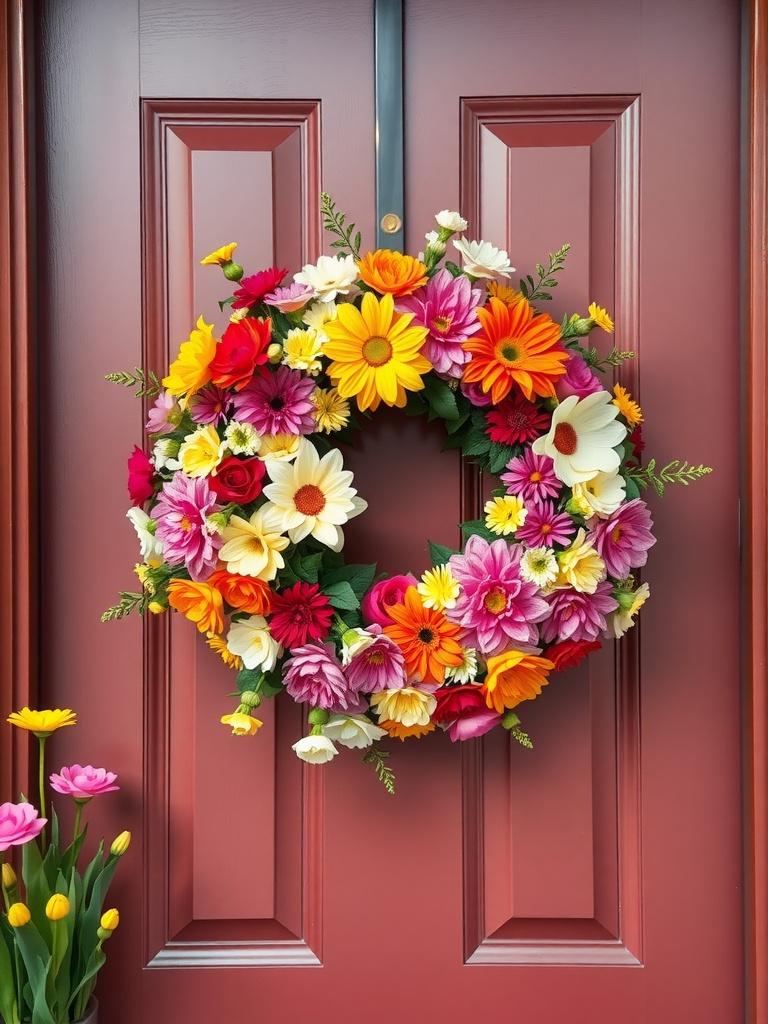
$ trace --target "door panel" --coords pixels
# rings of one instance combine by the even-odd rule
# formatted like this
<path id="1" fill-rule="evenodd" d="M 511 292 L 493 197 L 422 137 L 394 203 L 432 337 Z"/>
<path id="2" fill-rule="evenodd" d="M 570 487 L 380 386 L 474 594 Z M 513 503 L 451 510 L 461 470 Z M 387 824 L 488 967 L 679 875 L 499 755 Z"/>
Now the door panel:
<path id="1" fill-rule="evenodd" d="M 293 272 L 320 252 L 318 194 L 322 186 L 373 243 L 373 10 L 337 0 L 269 5 L 223 0 L 87 0 L 67 5 L 41 0 L 39 22 L 42 212 L 39 280 L 45 287 L 42 320 L 43 695 L 48 706 L 77 706 L 81 725 L 57 740 L 57 753 L 119 770 L 122 792 L 92 810 L 92 835 L 132 828 L 135 843 L 113 890 L 123 918 L 98 990 L 109 1020 L 304 1020 L 309 1007 L 342 1021 L 505 1020 L 512 1012 L 539 1024 L 741 1024 L 743 1003 L 739 774 L 737 461 L 738 433 L 738 9 L 723 0 L 669 1 L 544 0 L 535 7 L 484 0 L 472 4 L 405 0 L 406 247 L 416 253 L 437 209 L 460 209 L 470 220 L 469 234 L 505 247 L 521 273 L 566 241 L 573 245 L 551 312 L 558 317 L 596 300 L 616 312 L 617 344 L 639 354 L 621 374 L 644 406 L 648 449 L 663 463 L 680 454 L 715 467 L 715 476 L 651 502 L 658 542 L 645 573 L 653 595 L 631 637 L 553 684 L 523 715 L 535 749 L 527 752 L 500 733 L 458 748 L 443 734 L 393 748 L 398 793 L 393 800 L 353 755 L 322 768 L 300 765 L 289 746 L 301 733 L 300 711 L 288 701 L 264 709 L 265 726 L 254 740 L 233 740 L 218 723 L 232 680 L 184 621 L 99 623 L 137 557 L 126 510 L 124 458 L 142 438 L 139 403 L 103 380 L 105 373 L 146 362 L 160 371 L 201 312 L 212 320 L 223 282 L 198 259 L 234 239 L 248 271 L 277 262 Z M 392 572 L 424 568 L 426 537 L 451 545 L 479 490 L 425 424 L 379 413 L 346 459 L 372 508 L 349 529 L 349 553 Z M 703 160 L 716 137 L 721 158 Z"/>

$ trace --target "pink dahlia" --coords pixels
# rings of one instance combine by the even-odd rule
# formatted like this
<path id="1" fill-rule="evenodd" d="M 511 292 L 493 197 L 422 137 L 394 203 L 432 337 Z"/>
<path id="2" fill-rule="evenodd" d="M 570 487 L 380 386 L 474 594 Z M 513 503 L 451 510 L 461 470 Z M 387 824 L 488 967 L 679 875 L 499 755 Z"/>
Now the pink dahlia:
<path id="1" fill-rule="evenodd" d="M 234 398 L 237 418 L 252 424 L 260 434 L 308 434 L 316 430 L 317 424 L 313 414 L 316 408 L 311 398 L 316 386 L 313 380 L 286 366 L 279 366 L 276 371 L 257 376 Z"/>
<path id="2" fill-rule="evenodd" d="M 391 690 L 404 687 L 406 680 L 403 653 L 398 645 L 390 637 L 380 632 L 371 643 L 353 656 L 344 669 L 351 688 L 357 692 L 373 693 L 382 690 Z"/>
<path id="3" fill-rule="evenodd" d="M 289 286 L 276 288 L 264 296 L 264 302 L 276 307 L 285 313 L 294 312 L 304 307 L 313 297 L 315 291 L 312 287 L 293 281 Z"/>
<path id="4" fill-rule="evenodd" d="M 29 803 L 24 802 L 17 804 L 7 802 L 0 805 L 0 851 L 4 851 L 11 846 L 22 845 L 39 835 L 48 819 L 38 818 L 39 811 Z"/>
<path id="5" fill-rule="evenodd" d="M 462 588 L 454 608 L 445 610 L 446 618 L 464 628 L 462 643 L 478 649 L 483 656 L 491 656 L 499 653 L 511 643 L 529 645 L 536 643 L 539 636 L 535 625 L 549 614 L 549 606 L 540 595 L 536 585 L 522 579 L 518 570 L 523 547 L 509 544 L 503 538 L 490 543 L 478 535 L 471 535 L 462 554 L 452 555 L 449 561 L 451 572 Z"/>
<path id="6" fill-rule="evenodd" d="M 363 597 L 361 609 L 364 621 L 382 626 L 391 625 L 395 622 L 389 614 L 388 610 L 390 606 L 402 604 L 406 590 L 412 586 L 417 586 L 419 581 L 410 574 L 393 576 L 375 583 Z"/>
<path id="7" fill-rule="evenodd" d="M 461 342 L 478 331 L 480 326 L 476 311 L 477 306 L 482 303 L 484 296 L 480 289 L 473 288 L 465 276 L 454 278 L 447 269 L 441 269 L 427 284 L 411 295 L 401 297 L 397 303 L 397 311 L 413 313 L 413 324 L 424 327 L 429 331 L 422 352 L 431 363 L 438 374 L 444 377 L 459 379 L 462 374 L 462 369 L 472 356 L 462 348 Z"/>
<path id="8" fill-rule="evenodd" d="M 555 590 L 545 598 L 549 606 L 549 616 L 541 627 L 541 638 L 546 643 L 566 640 L 581 641 L 579 640 L 594 641 L 607 627 L 605 616 L 618 608 L 618 603 L 612 595 L 612 583 L 603 580 L 593 594 L 582 593 L 570 588 Z"/>
<path id="9" fill-rule="evenodd" d="M 265 296 L 278 286 L 288 271 L 274 267 L 242 279 L 239 283 L 239 288 L 235 290 L 232 305 L 232 309 L 247 308 L 264 300 Z"/>
<path id="10" fill-rule="evenodd" d="M 527 400 L 522 394 L 511 391 L 510 395 L 486 413 L 487 433 L 492 441 L 508 445 L 512 445 L 532 440 L 549 431 L 551 424 L 551 414 L 545 412 L 536 404 Z"/>
<path id="11" fill-rule="evenodd" d="M 55 791 L 65 795 L 70 795 L 77 799 L 89 799 L 96 795 L 119 790 L 120 786 L 114 785 L 117 775 L 102 768 L 95 768 L 91 765 L 83 766 L 76 764 L 69 767 L 63 767 L 59 773 L 50 774 L 50 784 Z"/>
<path id="12" fill-rule="evenodd" d="M 193 581 L 204 581 L 215 568 L 218 551 L 223 542 L 216 528 L 206 518 L 220 509 L 205 477 L 191 479 L 181 472 L 176 472 L 172 480 L 164 484 L 150 516 L 157 521 L 156 537 L 163 542 L 164 559 L 171 565 L 185 563 Z"/>
<path id="13" fill-rule="evenodd" d="M 189 404 L 189 408 L 192 419 L 197 423 L 217 425 L 226 421 L 233 404 L 231 394 L 226 390 L 215 385 L 209 385 L 196 393 L 192 398 Z"/>
<path id="14" fill-rule="evenodd" d="M 593 374 L 580 353 L 573 351 L 565 368 L 566 373 L 555 381 L 555 390 L 558 400 L 562 402 L 567 397 L 575 395 L 580 399 L 603 389 L 603 385 L 599 378 Z"/>
<path id="15" fill-rule="evenodd" d="M 527 515 L 524 522 L 515 532 L 515 539 L 531 547 L 550 547 L 555 544 L 567 546 L 576 529 L 573 521 L 569 515 L 557 512 L 554 503 L 548 500 L 526 502 Z"/>
<path id="16" fill-rule="evenodd" d="M 656 543 L 651 531 L 653 524 L 648 507 L 642 499 L 636 498 L 622 505 L 607 519 L 591 519 L 589 539 L 605 563 L 608 573 L 618 580 L 623 580 L 633 569 L 646 565 L 648 549 Z"/>
<path id="17" fill-rule="evenodd" d="M 519 496 L 523 501 L 543 500 L 548 497 L 557 498 L 562 490 L 562 483 L 555 474 L 553 460 L 548 456 L 535 454 L 530 447 L 526 447 L 522 456 L 511 459 L 507 465 L 507 472 L 500 475 L 501 481 L 506 484 L 508 493 Z"/>
<path id="18" fill-rule="evenodd" d="M 293 649 L 304 645 L 310 640 L 317 641 L 324 640 L 330 629 L 334 614 L 327 598 L 321 593 L 318 585 L 304 582 L 298 582 L 291 587 L 285 589 L 272 597 L 273 614 L 270 620 L 270 631 L 275 640 L 286 648 Z"/>
<path id="19" fill-rule="evenodd" d="M 172 432 L 178 424 L 181 418 L 181 411 L 176 397 L 168 392 L 162 392 L 155 400 L 154 406 L 148 411 L 148 420 L 146 424 L 146 430 L 151 434 L 166 434 Z"/>
<path id="20" fill-rule="evenodd" d="M 352 692 L 336 654 L 333 643 L 309 644 L 296 648 L 285 664 L 284 677 L 286 690 L 296 702 L 309 704 L 329 711 L 344 712 L 359 706 L 356 695 Z"/>

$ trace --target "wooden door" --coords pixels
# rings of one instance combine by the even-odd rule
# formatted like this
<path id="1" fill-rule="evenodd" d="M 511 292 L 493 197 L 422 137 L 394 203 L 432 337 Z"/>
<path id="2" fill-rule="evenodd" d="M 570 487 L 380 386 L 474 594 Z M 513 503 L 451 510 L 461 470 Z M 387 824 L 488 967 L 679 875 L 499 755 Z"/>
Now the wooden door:
<path id="1" fill-rule="evenodd" d="M 41 196 L 37 275 L 40 327 L 41 703 L 78 708 L 81 725 L 58 749 L 121 772 L 120 797 L 94 808 L 92 831 L 132 829 L 136 841 L 113 893 L 124 914 L 98 991 L 109 1020 L 300 1020 L 308 1013 L 346 1021 L 520 1019 L 575 1024 L 737 1024 L 745 1017 L 739 729 L 738 424 L 738 5 L 712 0 L 653 2 L 465 5 L 408 0 L 405 8 L 406 248 L 415 253 L 438 208 L 463 209 L 476 236 L 507 247 L 521 271 L 566 240 L 574 245 L 557 308 L 582 308 L 593 298 L 615 309 L 620 343 L 638 350 L 635 382 L 648 422 L 647 443 L 662 460 L 680 454 L 714 466 L 714 477 L 653 504 L 658 542 L 646 574 L 654 594 L 635 636 L 547 692 L 525 715 L 536 749 L 511 749 L 504 734 L 459 749 L 443 737 L 405 744 L 393 754 L 399 789 L 393 800 L 352 757 L 321 770 L 302 768 L 289 749 L 302 724 L 290 702 L 276 706 L 256 742 L 233 741 L 217 723 L 230 681 L 181 624 L 98 621 L 136 561 L 134 538 L 125 520 L 124 458 L 142 435 L 138 405 L 102 379 L 112 370 L 163 358 L 219 295 L 193 268 L 202 254 L 236 237 L 249 267 L 284 260 L 295 270 L 319 251 L 318 192 L 327 189 L 373 244 L 373 11 L 334 0 L 276 8 L 219 1 L 39 2 L 37 13 Z M 370 431 L 355 466 L 359 488 L 375 507 L 351 540 L 361 552 L 376 544 L 384 569 L 418 568 L 426 536 L 449 543 L 466 494 L 458 464 L 431 433 L 387 417 Z M 403 493 L 418 511 L 406 520 L 396 514 Z M 719 159 L 703 159 L 716 137 Z"/>

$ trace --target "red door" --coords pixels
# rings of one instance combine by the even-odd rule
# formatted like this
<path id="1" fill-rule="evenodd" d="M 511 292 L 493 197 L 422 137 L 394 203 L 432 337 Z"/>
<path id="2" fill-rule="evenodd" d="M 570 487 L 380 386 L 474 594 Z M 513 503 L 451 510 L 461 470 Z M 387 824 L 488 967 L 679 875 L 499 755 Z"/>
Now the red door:
<path id="1" fill-rule="evenodd" d="M 124 459 L 142 436 L 139 404 L 103 380 L 106 373 L 147 362 L 159 370 L 202 311 L 208 316 L 223 293 L 199 257 L 236 238 L 248 269 L 279 263 L 295 270 L 319 253 L 318 192 L 326 189 L 374 246 L 373 9 L 336 0 L 269 7 L 224 1 L 149 0 L 67 5 L 48 0 L 39 4 L 40 163 L 46 194 L 40 225 L 43 695 L 46 706 L 76 707 L 81 725 L 57 740 L 57 752 L 120 772 L 120 796 L 93 809 L 93 833 L 131 828 L 135 841 L 113 893 L 123 917 L 98 989 L 106 1021 L 335 1021 L 524 1020 L 549 1024 L 737 1024 L 744 1020 L 738 661 L 738 156 L 739 12 L 736 3 L 674 0 L 446 4 L 405 2 L 406 250 L 415 254 L 438 209 L 461 209 L 472 234 L 507 249 L 521 272 L 568 240 L 573 247 L 553 313 L 583 309 L 593 298 L 615 311 L 618 345 L 638 351 L 633 382 L 647 418 L 646 442 L 662 463 L 679 455 L 714 466 L 713 477 L 652 504 L 658 543 L 645 574 L 654 594 L 634 635 L 549 689 L 525 714 L 535 749 L 511 748 L 506 733 L 454 747 L 445 735 L 397 746 L 395 799 L 350 755 L 322 769 L 302 767 L 289 748 L 302 730 L 292 703 L 275 701 L 256 740 L 233 740 L 218 723 L 232 680 L 183 622 L 100 622 L 138 557 L 126 510 Z M 469 488 L 437 435 L 409 421 L 384 416 L 371 427 L 355 457 L 356 484 L 372 508 L 357 521 L 351 547 L 391 572 L 424 568 L 426 538 L 452 544 Z"/>

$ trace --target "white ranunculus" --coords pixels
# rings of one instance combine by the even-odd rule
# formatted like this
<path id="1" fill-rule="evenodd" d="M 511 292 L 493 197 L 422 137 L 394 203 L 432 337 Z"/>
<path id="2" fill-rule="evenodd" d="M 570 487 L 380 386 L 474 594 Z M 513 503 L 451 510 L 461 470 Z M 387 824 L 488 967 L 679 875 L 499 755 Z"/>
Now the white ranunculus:
<path id="1" fill-rule="evenodd" d="M 328 763 L 338 752 L 332 741 L 323 735 L 311 735 L 302 738 L 291 746 L 299 758 L 309 763 L 319 764 Z"/>
<path id="2" fill-rule="evenodd" d="M 141 555 L 145 563 L 151 566 L 159 566 L 163 560 L 163 545 L 162 540 L 158 538 L 148 529 L 150 522 L 154 528 L 156 521 L 138 507 L 131 507 L 126 514 L 133 526 L 139 539 Z"/>
<path id="3" fill-rule="evenodd" d="M 253 615 L 232 623 L 226 641 L 228 650 L 241 658 L 245 668 L 253 670 L 260 669 L 267 672 L 274 668 L 278 658 L 282 653 L 282 648 L 271 635 L 266 619 L 258 615 Z"/>
<path id="4" fill-rule="evenodd" d="M 500 250 L 489 243 L 484 241 L 469 241 L 465 239 L 454 239 L 453 243 L 462 255 L 464 259 L 464 272 L 476 278 L 492 278 L 498 275 L 508 277 L 515 269 L 511 265 L 506 251 Z"/>
<path id="5" fill-rule="evenodd" d="M 294 275 L 294 281 L 311 287 L 314 292 L 314 296 L 324 302 L 332 302 L 338 294 L 347 295 L 358 278 L 358 268 L 352 255 L 344 256 L 333 256 L 321 255 L 316 265 L 308 264 L 303 266 L 301 271 Z"/>
<path id="6" fill-rule="evenodd" d="M 386 731 L 375 725 L 365 716 L 353 715 L 331 714 L 328 722 L 322 727 L 324 736 L 349 748 L 365 748 L 386 735 Z"/>
<path id="7" fill-rule="evenodd" d="M 443 210 L 436 214 L 436 221 L 439 227 L 454 232 L 462 232 L 466 230 L 468 226 L 467 222 L 459 213 L 447 210 Z"/>

